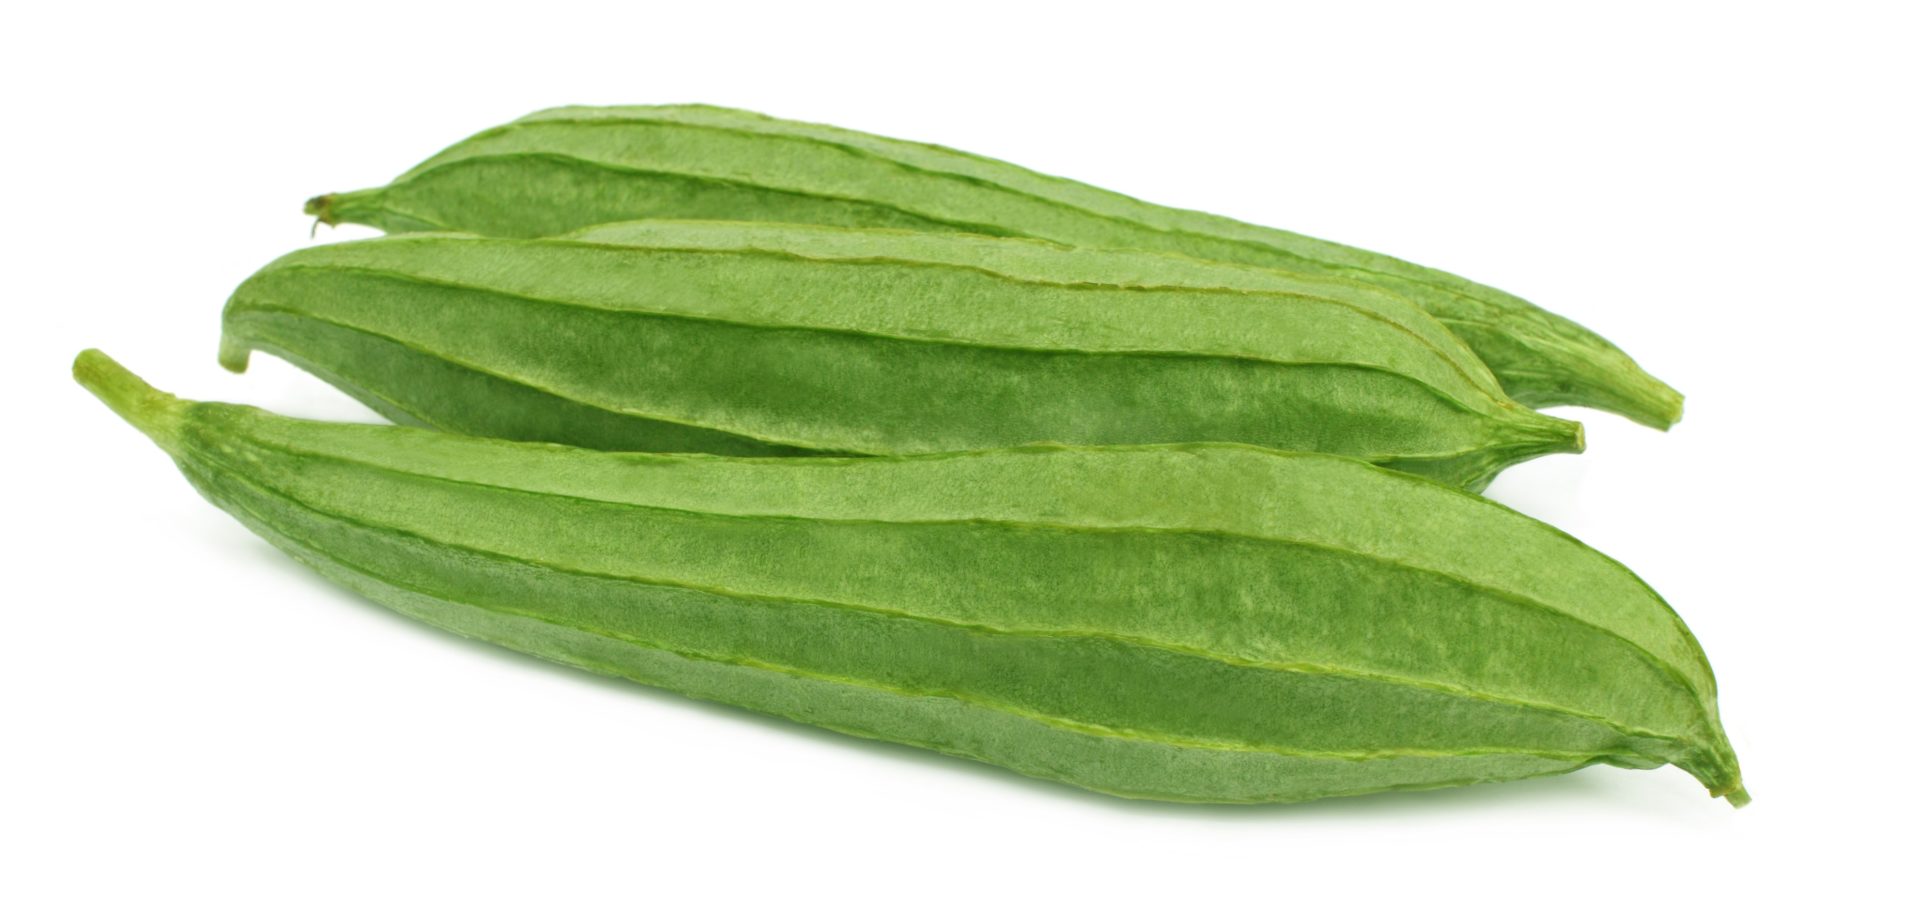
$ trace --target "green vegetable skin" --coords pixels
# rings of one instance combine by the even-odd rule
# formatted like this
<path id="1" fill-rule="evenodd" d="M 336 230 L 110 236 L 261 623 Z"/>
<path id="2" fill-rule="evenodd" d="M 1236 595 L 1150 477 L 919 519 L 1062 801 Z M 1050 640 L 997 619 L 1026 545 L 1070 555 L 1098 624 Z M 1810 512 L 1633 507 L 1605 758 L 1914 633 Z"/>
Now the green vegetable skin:
<path id="1" fill-rule="evenodd" d="M 1519 460 L 1582 448 L 1579 424 L 1535 413 L 1509 400 L 1473 354 L 1415 306 L 1376 287 L 1148 253 L 1077 250 L 1049 243 L 952 234 L 740 223 L 659 221 L 606 225 L 557 239 L 509 240 L 450 234 L 401 235 L 297 251 L 264 268 L 237 289 L 226 309 L 221 361 L 239 371 L 255 348 L 281 355 L 331 381 L 397 421 L 467 434 L 615 449 L 754 455 L 919 453 L 1054 442 L 1104 444 L 1226 441 L 1354 456 L 1474 489 Z"/>
<path id="2" fill-rule="evenodd" d="M 1164 250 L 1209 259 L 1358 279 L 1405 295 L 1443 322 L 1489 365 L 1508 394 L 1530 406 L 1577 405 L 1600 408 L 1664 430 L 1681 417 L 1682 397 L 1594 332 L 1514 296 L 1450 274 L 1356 248 L 1193 211 L 1163 207 L 988 158 L 836 128 L 705 106 L 555 108 L 482 132 L 439 153 L 384 187 L 314 198 L 306 209 L 324 222 L 366 224 L 390 231 L 455 230 L 502 237 L 549 236 L 595 224 L 640 218 L 725 219 L 964 231 L 1100 247 Z"/>
<path id="3" fill-rule="evenodd" d="M 1121 796 L 1207 802 L 1277 802 L 1548 775 L 1600 762 L 1641 769 L 1674 762 L 1737 805 L 1747 800 L 1716 712 L 1714 679 L 1698 646 L 1671 609 L 1624 568 L 1556 530 L 1474 496 L 1349 460 L 1228 445 L 1096 448 L 1039 447 L 926 457 L 765 459 L 629 454 L 473 438 L 408 428 L 297 421 L 239 406 L 182 401 L 154 390 L 98 352 L 81 354 L 75 377 L 164 448 L 203 495 L 279 547 L 351 589 L 427 623 L 554 660 L 851 734 L 911 744 Z"/>

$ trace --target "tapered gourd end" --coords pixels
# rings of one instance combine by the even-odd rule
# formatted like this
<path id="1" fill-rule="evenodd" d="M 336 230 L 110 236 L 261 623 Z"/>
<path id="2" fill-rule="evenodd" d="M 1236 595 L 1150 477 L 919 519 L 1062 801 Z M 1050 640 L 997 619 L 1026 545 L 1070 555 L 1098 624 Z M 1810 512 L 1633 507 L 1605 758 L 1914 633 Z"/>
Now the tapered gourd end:
<path id="1" fill-rule="evenodd" d="M 1566 445 L 1564 452 L 1574 454 L 1579 454 L 1585 452 L 1586 446 L 1583 425 L 1576 421 L 1555 418 L 1563 424 L 1558 426 Z"/>
<path id="2" fill-rule="evenodd" d="M 223 335 L 219 346 L 218 361 L 223 368 L 233 373 L 245 373 L 249 368 L 251 349 L 247 344 L 227 335 Z"/>
<path id="3" fill-rule="evenodd" d="M 1508 464 L 1553 454 L 1580 454 L 1586 449 L 1584 426 L 1577 421 L 1525 410 L 1518 410 L 1515 416 L 1509 420 L 1511 441 L 1504 452 L 1503 461 Z"/>
<path id="4" fill-rule="evenodd" d="M 1586 449 L 1584 426 L 1573 420 L 1522 410 L 1521 416 L 1515 420 L 1513 440 L 1491 456 L 1481 472 L 1468 487 L 1472 491 L 1483 491 L 1498 472 L 1512 465 L 1536 458 L 1556 454 L 1580 454 Z"/>
<path id="5" fill-rule="evenodd" d="M 1643 374 L 1632 382 L 1631 390 L 1605 394 L 1596 403 L 1596 407 L 1612 411 L 1638 423 L 1664 431 L 1669 429 L 1681 420 L 1684 408 L 1683 394 L 1659 380 Z"/>
<path id="6" fill-rule="evenodd" d="M 1726 799 L 1732 807 L 1739 808 L 1748 805 L 1752 798 L 1745 788 L 1737 758 L 1722 735 L 1715 743 L 1675 763 L 1702 783 L 1713 797 Z"/>
<path id="7" fill-rule="evenodd" d="M 1496 372 L 1506 393 L 1523 404 L 1535 408 L 1570 405 L 1600 409 L 1659 430 L 1669 430 L 1683 416 L 1684 398 L 1680 392 L 1642 369 L 1626 355 L 1611 349 L 1597 353 L 1590 347 L 1564 343 L 1543 343 L 1529 340 L 1530 359 L 1546 360 L 1552 372 Z"/>
<path id="8" fill-rule="evenodd" d="M 88 348 L 75 358 L 72 372 L 75 379 L 123 418 L 147 435 L 166 451 L 173 452 L 178 442 L 179 430 L 188 402 L 153 387 L 101 351 Z"/>
<path id="9" fill-rule="evenodd" d="M 334 205 L 338 197 L 338 194 L 327 194 L 310 198 L 306 203 L 304 209 L 305 214 L 315 217 L 319 222 L 331 226 L 337 225 L 338 221 L 334 213 Z"/>
<path id="10" fill-rule="evenodd" d="M 1624 355 L 1606 355 L 1612 359 L 1596 367 L 1568 367 L 1572 379 L 1566 385 L 1572 393 L 1554 402 L 1592 407 L 1616 414 L 1643 425 L 1664 431 L 1669 429 L 1682 418 L 1685 398 L 1677 390 L 1647 373 Z"/>
<path id="11" fill-rule="evenodd" d="M 383 187 L 320 195 L 308 200 L 304 207 L 305 213 L 316 219 L 316 225 L 323 223 L 329 226 L 337 226 L 342 224 L 370 226 L 391 233 L 446 229 L 439 225 L 410 214 L 403 214 L 391 210 L 386 206 L 387 190 Z"/>

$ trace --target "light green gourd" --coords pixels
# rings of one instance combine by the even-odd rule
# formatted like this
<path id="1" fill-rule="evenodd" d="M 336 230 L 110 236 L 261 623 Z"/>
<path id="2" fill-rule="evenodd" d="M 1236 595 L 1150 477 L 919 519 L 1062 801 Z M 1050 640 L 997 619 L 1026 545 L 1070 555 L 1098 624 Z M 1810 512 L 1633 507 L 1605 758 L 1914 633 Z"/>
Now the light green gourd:
<path id="1" fill-rule="evenodd" d="M 298 421 L 235 405 L 187 402 L 154 390 L 97 351 L 78 357 L 74 376 L 167 451 L 200 493 L 281 549 L 347 587 L 413 618 L 533 655 L 842 732 L 930 749 L 1116 795 L 1195 802 L 1278 802 L 1543 776 L 1599 763 L 1642 769 L 1676 763 L 1737 805 L 1747 798 L 1718 718 L 1714 678 L 1693 636 L 1656 594 L 1621 566 L 1550 527 L 1468 494 L 1350 460 L 1230 445 L 1094 448 L 1042 447 L 922 457 L 761 459 L 607 453 L 570 447 L 478 439 L 410 428 Z"/>
<path id="2" fill-rule="evenodd" d="M 237 288 L 225 310 L 221 361 L 238 371 L 254 349 L 280 355 L 324 377 L 397 421 L 469 434 L 614 449 L 753 455 L 922 453 L 1048 442 L 1104 444 L 1222 441 L 1348 455 L 1477 489 L 1507 465 L 1544 454 L 1582 449 L 1579 424 L 1539 414 L 1508 400 L 1486 368 L 1439 324 L 1402 298 L 1370 286 L 1148 253 L 1074 249 L 1050 243 L 943 233 L 716 222 L 652 221 L 599 226 L 557 239 L 498 239 L 459 234 L 400 235 L 300 250 L 268 265 Z"/>
<path id="3" fill-rule="evenodd" d="M 1443 322 L 1489 365 L 1508 394 L 1529 406 L 1578 405 L 1600 408 L 1663 429 L 1680 419 L 1683 398 L 1598 334 L 1509 293 L 1375 252 L 1198 212 L 1161 206 L 980 156 L 838 128 L 707 106 L 556 107 L 480 133 L 437 154 L 383 187 L 314 198 L 307 211 L 328 223 L 358 223 L 390 231 L 455 230 L 504 237 L 548 236 L 595 224 L 644 218 L 722 219 L 944 230 L 1043 239 L 1083 246 L 1161 250 L 1209 259 L 1356 279 L 1401 293 Z"/>

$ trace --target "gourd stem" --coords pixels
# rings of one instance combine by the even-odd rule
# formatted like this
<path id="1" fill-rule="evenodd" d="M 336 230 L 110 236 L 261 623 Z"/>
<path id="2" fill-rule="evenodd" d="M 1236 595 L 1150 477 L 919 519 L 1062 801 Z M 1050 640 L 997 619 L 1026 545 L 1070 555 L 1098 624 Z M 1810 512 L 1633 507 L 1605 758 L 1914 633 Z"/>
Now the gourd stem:
<path id="1" fill-rule="evenodd" d="M 251 348 L 243 341 L 229 333 L 223 332 L 218 351 L 218 362 L 225 369 L 234 373 L 246 373 L 250 363 Z"/>
<path id="2" fill-rule="evenodd" d="M 174 451 L 184 410 L 188 403 L 153 387 L 100 350 L 88 349 L 76 356 L 72 371 L 74 378 L 123 418 L 147 435 L 170 454 Z"/>
<path id="3" fill-rule="evenodd" d="M 1695 755 L 1675 762 L 1679 766 L 1700 781 L 1713 797 L 1724 798 L 1735 808 L 1744 807 L 1752 798 L 1745 788 L 1737 760 L 1722 734 L 1717 739 Z"/>
<path id="4" fill-rule="evenodd" d="M 312 197 L 305 204 L 304 211 L 307 215 L 315 217 L 319 222 L 334 227 L 338 222 L 333 213 L 333 203 L 337 197 L 334 193 Z"/>
<path id="5" fill-rule="evenodd" d="M 392 212 L 384 206 L 385 190 L 376 188 L 325 194 L 311 198 L 305 203 L 304 210 L 306 214 L 327 225 L 356 224 L 371 226 L 390 232 L 410 232 L 447 229 L 437 224 L 423 220 L 416 216 Z"/>
<path id="6" fill-rule="evenodd" d="M 1531 417 L 1526 419 L 1524 430 L 1528 437 L 1515 452 L 1517 458 L 1514 462 L 1552 453 L 1582 453 L 1585 449 L 1584 427 L 1577 421 L 1539 413 L 1528 413 Z"/>
<path id="7" fill-rule="evenodd" d="M 1684 398 L 1677 390 L 1646 372 L 1630 358 L 1601 339 L 1597 344 L 1543 338 L 1526 340 L 1523 346 L 1551 368 L 1543 382 L 1536 373 L 1520 380 L 1495 370 L 1510 397 L 1535 408 L 1565 405 L 1583 406 L 1607 411 L 1662 431 L 1670 429 L 1683 416 Z"/>

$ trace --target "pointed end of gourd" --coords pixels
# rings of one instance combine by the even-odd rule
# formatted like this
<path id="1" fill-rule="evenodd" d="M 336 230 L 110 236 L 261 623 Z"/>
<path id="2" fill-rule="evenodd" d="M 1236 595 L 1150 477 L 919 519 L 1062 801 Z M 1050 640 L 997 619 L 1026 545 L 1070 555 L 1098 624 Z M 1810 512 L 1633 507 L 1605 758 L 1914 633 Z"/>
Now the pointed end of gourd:
<path id="1" fill-rule="evenodd" d="M 383 204 L 387 193 L 385 188 L 371 188 L 352 191 L 325 194 L 308 199 L 304 206 L 304 212 L 316 220 L 315 226 L 325 224 L 331 227 L 343 224 L 372 226 L 387 232 L 408 232 L 443 228 L 410 215 L 401 215 L 388 211 Z"/>
<path id="2" fill-rule="evenodd" d="M 336 226 L 339 222 L 334 213 L 334 207 L 339 195 L 331 193 L 311 198 L 305 204 L 304 213 L 331 227 Z"/>
<path id="3" fill-rule="evenodd" d="M 1554 403 L 1588 406 L 1619 415 L 1637 423 L 1663 431 L 1668 430 L 1682 418 L 1685 398 L 1677 390 L 1647 373 L 1625 355 L 1609 355 L 1616 359 L 1605 366 L 1572 369 L 1575 379 L 1569 384 L 1570 394 Z"/>
<path id="4" fill-rule="evenodd" d="M 1734 808 L 1742 808 L 1751 802 L 1751 796 L 1745 788 L 1737 758 L 1722 734 L 1716 741 L 1675 763 L 1704 785 L 1712 797 L 1726 799 Z"/>
<path id="5" fill-rule="evenodd" d="M 1662 430 L 1668 430 L 1683 419 L 1684 411 L 1684 395 L 1662 383 L 1661 386 L 1669 396 L 1664 402 L 1666 409 L 1660 417 L 1662 421 L 1658 423 L 1649 423 Z"/>
<path id="6" fill-rule="evenodd" d="M 1496 373 L 1507 394 L 1523 404 L 1535 408 L 1569 405 L 1599 409 L 1665 432 L 1681 420 L 1685 398 L 1677 390 L 1651 375 L 1624 354 L 1610 349 L 1597 353 L 1590 348 L 1576 345 L 1545 344 L 1531 343 L 1536 358 L 1548 359 L 1552 372 Z"/>
<path id="7" fill-rule="evenodd" d="M 1539 413 L 1515 404 L 1507 404 L 1490 433 L 1498 440 L 1483 450 L 1434 458 L 1406 458 L 1375 462 L 1393 469 L 1433 479 L 1469 492 L 1481 493 L 1502 470 L 1525 461 L 1549 455 L 1567 453 L 1578 454 L 1585 450 L 1584 428 L 1579 422 Z"/>
<path id="8" fill-rule="evenodd" d="M 237 374 L 244 373 L 249 369 L 251 348 L 244 343 L 224 334 L 221 339 L 218 354 L 218 361 L 222 368 Z"/>
<path id="9" fill-rule="evenodd" d="M 1710 794 L 1715 797 L 1724 799 L 1736 809 L 1744 807 L 1750 803 L 1751 797 L 1745 787 L 1738 762 L 1730 748 L 1726 748 L 1715 755 L 1714 765 L 1709 774 L 1698 777 L 1707 783 Z"/>
<path id="10" fill-rule="evenodd" d="M 1616 405 L 1596 404 L 1596 407 L 1612 411 L 1638 423 L 1663 431 L 1669 430 L 1682 419 L 1684 408 L 1684 396 L 1673 388 L 1653 377 L 1641 374 L 1630 393 L 1621 393 Z"/>
<path id="11" fill-rule="evenodd" d="M 1514 425 L 1517 434 L 1505 458 L 1510 464 L 1552 454 L 1580 454 L 1586 450 L 1584 426 L 1578 421 L 1520 409 L 1524 416 Z"/>
<path id="12" fill-rule="evenodd" d="M 187 402 L 154 387 L 99 350 L 89 349 L 80 353 L 74 361 L 72 371 L 74 378 L 110 408 L 170 453 L 175 451 Z"/>

